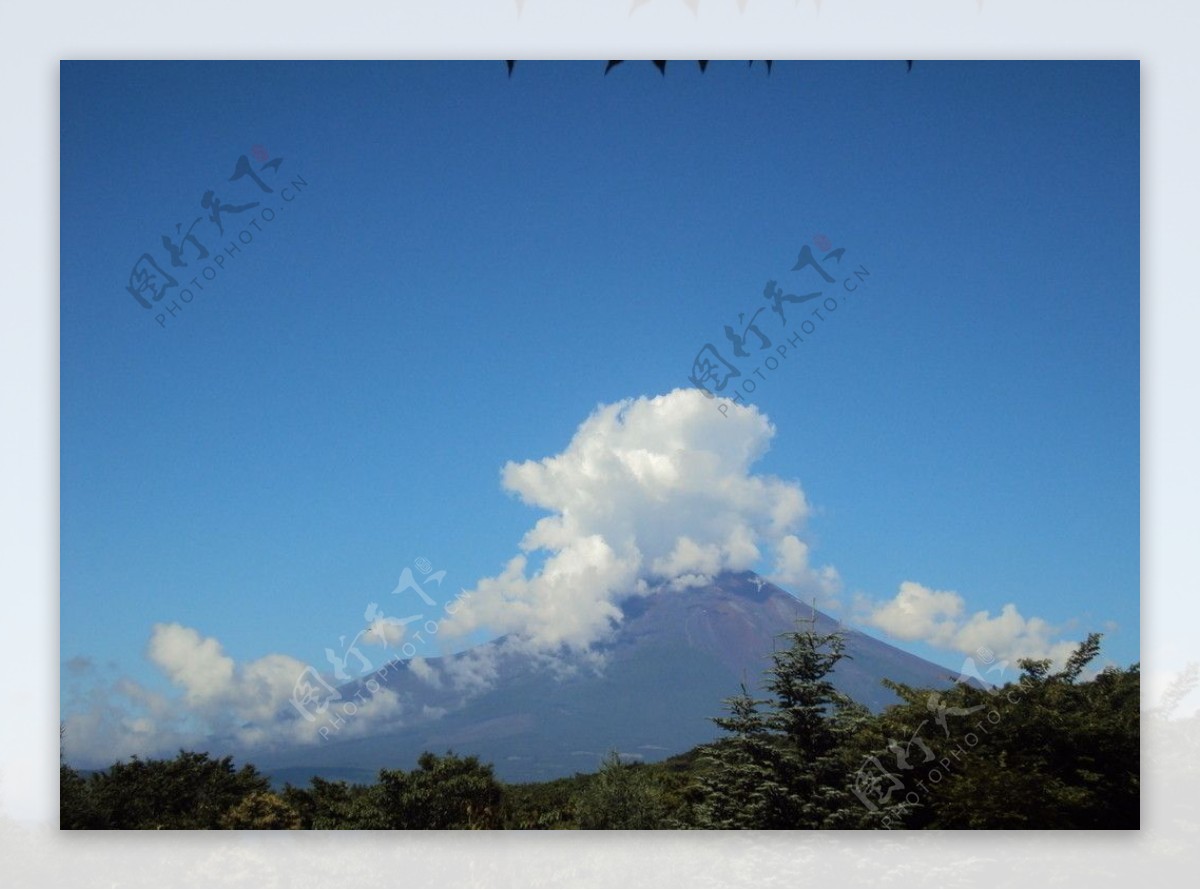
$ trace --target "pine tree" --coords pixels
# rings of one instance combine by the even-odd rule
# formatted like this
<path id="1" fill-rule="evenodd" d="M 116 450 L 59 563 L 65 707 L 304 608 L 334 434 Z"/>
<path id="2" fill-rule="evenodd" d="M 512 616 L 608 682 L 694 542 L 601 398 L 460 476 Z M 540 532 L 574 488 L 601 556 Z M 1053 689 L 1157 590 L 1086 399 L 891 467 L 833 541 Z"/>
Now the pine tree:
<path id="1" fill-rule="evenodd" d="M 770 700 L 753 698 L 743 682 L 740 694 L 725 700 L 729 716 L 712 718 L 715 724 L 731 735 L 703 749 L 708 770 L 698 779 L 702 798 L 696 808 L 696 820 L 704 828 L 770 828 L 776 822 L 786 797 L 785 787 L 777 780 L 782 768 L 780 747 L 771 730 L 768 716 L 759 711 Z"/>
<path id="2" fill-rule="evenodd" d="M 812 829 L 845 826 L 860 817 L 849 788 L 845 743 L 865 712 L 834 686 L 829 677 L 836 664 L 845 657 L 845 634 L 839 631 L 823 634 L 817 632 L 813 618 L 808 627 L 784 635 L 790 646 L 773 654 L 773 665 L 768 671 L 766 689 L 774 695 L 775 705 L 768 724 L 783 737 L 782 782 L 786 790 L 786 807 L 780 815 L 780 827 Z"/>
<path id="3" fill-rule="evenodd" d="M 699 781 L 702 798 L 696 809 L 697 823 L 706 828 L 811 828 L 856 827 L 863 818 L 850 790 L 850 765 L 846 743 L 866 717 L 866 711 L 837 690 L 828 678 L 837 663 L 846 656 L 844 632 L 816 633 L 815 618 L 806 627 L 783 635 L 788 646 L 774 652 L 764 685 L 771 698 L 755 700 L 743 684 L 741 694 L 726 701 L 730 715 L 713 721 L 732 735 L 707 747 L 709 770 Z"/>

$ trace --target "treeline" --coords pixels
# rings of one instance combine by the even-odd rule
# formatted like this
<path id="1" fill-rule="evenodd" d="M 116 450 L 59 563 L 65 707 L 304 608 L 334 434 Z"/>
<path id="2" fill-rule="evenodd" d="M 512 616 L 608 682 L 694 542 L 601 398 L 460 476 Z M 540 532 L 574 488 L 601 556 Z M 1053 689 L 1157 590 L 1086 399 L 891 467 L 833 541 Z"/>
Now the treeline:
<path id="1" fill-rule="evenodd" d="M 714 719 L 725 735 L 715 742 L 657 764 L 626 763 L 612 751 L 596 773 L 532 784 L 506 784 L 475 757 L 424 753 L 413 771 L 383 769 L 371 786 L 313 778 L 307 788 L 288 786 L 277 792 L 255 767 L 184 750 L 172 760 L 133 759 L 85 777 L 65 764 L 61 768 L 61 827 L 65 829 L 673 829 L 677 828 L 796 829 L 1037 828 L 1048 829 L 1136 829 L 1139 825 L 1139 667 L 1109 668 L 1084 681 L 1083 671 L 1099 652 L 1099 634 L 1087 637 L 1060 672 L 1052 672 L 1048 661 L 1022 660 L 1019 678 L 1002 686 L 962 683 L 945 690 L 916 689 L 888 682 L 902 702 L 874 715 L 836 691 L 828 674 L 845 655 L 842 634 L 819 634 L 811 627 L 787 634 L 787 647 L 775 652 L 759 699 L 745 689 L 726 701 L 726 715 Z"/>

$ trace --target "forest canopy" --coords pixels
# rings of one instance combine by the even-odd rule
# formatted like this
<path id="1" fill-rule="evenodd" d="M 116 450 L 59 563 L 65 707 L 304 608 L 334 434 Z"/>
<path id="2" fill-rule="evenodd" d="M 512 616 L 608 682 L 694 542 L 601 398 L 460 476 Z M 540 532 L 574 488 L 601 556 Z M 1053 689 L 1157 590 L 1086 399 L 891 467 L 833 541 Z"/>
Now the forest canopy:
<path id="1" fill-rule="evenodd" d="M 1084 673 L 1100 652 L 1100 634 L 1091 634 L 1057 673 L 1046 660 L 1022 660 L 1018 679 L 1000 686 L 961 681 L 949 689 L 918 689 L 884 681 L 902 701 L 875 715 L 837 691 L 829 675 L 845 654 L 843 633 L 820 634 L 801 624 L 774 653 L 759 699 L 745 687 L 724 702 L 725 714 L 713 720 L 723 735 L 711 743 L 653 765 L 626 761 L 613 750 L 595 772 L 539 783 L 507 784 L 474 755 L 424 753 L 413 770 L 382 769 L 373 785 L 313 778 L 307 787 L 272 788 L 270 779 L 249 763 L 236 768 L 232 758 L 185 750 L 172 759 L 134 759 L 85 775 L 64 763 L 60 766 L 61 829 L 826 829 L 1135 829 L 1139 827 L 1139 666 L 1105 668 L 1086 680 Z"/>

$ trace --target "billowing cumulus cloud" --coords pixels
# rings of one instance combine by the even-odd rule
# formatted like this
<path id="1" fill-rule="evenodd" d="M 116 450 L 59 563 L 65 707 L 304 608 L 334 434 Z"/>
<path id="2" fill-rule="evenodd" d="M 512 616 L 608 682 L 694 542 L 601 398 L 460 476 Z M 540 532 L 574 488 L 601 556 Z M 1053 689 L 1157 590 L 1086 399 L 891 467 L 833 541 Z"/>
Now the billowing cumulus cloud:
<path id="1" fill-rule="evenodd" d="M 605 636 L 620 618 L 620 597 L 664 586 L 677 590 L 704 582 L 721 571 L 750 569 L 768 552 L 787 579 L 825 590 L 838 585 L 836 571 L 809 569 L 807 548 L 795 535 L 810 511 L 799 484 L 751 472 L 752 465 L 766 452 L 775 430 L 767 418 L 753 407 L 735 407 L 724 417 L 699 390 L 681 389 L 663 396 L 637 398 L 599 407 L 581 425 L 564 451 L 554 456 L 504 466 L 502 486 L 529 505 L 548 512 L 523 536 L 520 549 L 499 575 L 479 581 L 467 605 L 444 624 L 444 632 L 463 634 L 482 627 L 511 635 L 534 649 L 584 649 Z M 530 568 L 533 555 L 545 555 L 539 568 Z"/>
<path id="2" fill-rule="evenodd" d="M 859 605 L 862 621 L 902 641 L 922 641 L 938 647 L 973 656 L 982 649 L 989 650 L 998 658 L 1013 663 L 1019 658 L 1051 659 L 1056 667 L 1062 667 L 1079 642 L 1060 639 L 1060 629 L 1037 617 L 1024 618 L 1013 604 L 1004 605 L 999 615 L 993 616 L 987 611 L 978 611 L 968 615 L 964 599 L 956 592 L 934 590 L 912 581 L 904 581 L 893 599 L 880 603 L 862 601 Z"/>
<path id="3" fill-rule="evenodd" d="M 808 546 L 797 536 L 810 510 L 798 483 L 751 472 L 775 433 L 770 421 L 754 407 L 732 407 L 726 418 L 697 389 L 599 406 L 582 424 L 561 454 L 504 466 L 502 487 L 545 514 L 519 541 L 519 550 L 496 576 L 482 579 L 447 609 L 438 632 L 451 638 L 482 630 L 507 637 L 504 646 L 477 649 L 438 663 L 410 660 L 411 671 L 433 688 L 470 697 L 496 683 L 500 660 L 515 648 L 554 673 L 599 669 L 604 657 L 590 645 L 605 638 L 621 619 L 620 600 L 629 595 L 683 595 L 725 570 L 748 570 L 765 560 L 774 567 L 776 581 L 799 594 L 820 596 L 825 603 L 841 588 L 836 570 L 811 566 Z M 215 738 L 226 739 L 244 748 L 319 742 L 320 721 L 304 720 L 291 705 L 305 663 L 278 653 L 240 664 L 228 655 L 217 640 L 178 623 L 155 625 L 146 655 L 179 692 L 173 698 L 154 694 L 132 683 L 104 689 L 67 730 L 77 740 L 89 738 L 99 760 L 160 751 Z M 339 738 L 382 731 L 408 720 L 396 695 L 383 685 L 338 732 Z M 422 616 L 392 617 L 371 602 L 355 643 L 389 650 L 411 637 L 409 623 Z M 309 671 L 312 684 L 340 684 L 327 668 L 322 675 Z M 328 650 L 331 665 L 338 663 L 338 653 Z"/>
<path id="4" fill-rule="evenodd" d="M 193 629 L 172 623 L 155 625 L 148 648 L 148 656 L 151 662 L 161 669 L 174 684 L 182 688 L 187 702 L 194 707 L 203 708 L 221 704 L 227 697 L 234 678 L 234 661 L 225 655 L 219 643 L 214 638 L 203 638 Z"/>

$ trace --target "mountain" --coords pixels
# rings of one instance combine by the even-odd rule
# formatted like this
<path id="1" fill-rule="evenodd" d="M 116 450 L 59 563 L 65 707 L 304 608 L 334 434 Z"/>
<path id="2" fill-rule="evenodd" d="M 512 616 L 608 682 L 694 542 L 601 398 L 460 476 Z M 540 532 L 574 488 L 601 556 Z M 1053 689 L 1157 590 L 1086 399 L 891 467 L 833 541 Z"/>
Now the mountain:
<path id="1" fill-rule="evenodd" d="M 840 623 L 752 573 L 724 573 L 706 587 L 627 598 L 622 605 L 623 619 L 602 652 L 602 663 L 540 659 L 507 644 L 504 638 L 456 655 L 413 663 L 398 661 L 341 689 L 343 701 L 366 700 L 370 680 L 395 692 L 403 703 L 408 725 L 379 736 L 340 740 L 335 733 L 319 745 L 251 755 L 251 759 L 278 782 L 305 784 L 310 776 L 371 782 L 381 767 L 412 769 L 420 752 L 472 754 L 494 764 L 497 776 L 508 781 L 538 781 L 595 770 L 601 757 L 612 748 L 629 757 L 655 762 L 720 736 L 710 718 L 724 713 L 722 701 L 738 692 L 740 682 L 757 689 L 781 634 L 815 618 L 818 633 L 839 629 Z M 855 630 L 844 629 L 847 654 L 831 675 L 836 687 L 875 712 L 898 699 L 880 683 L 883 678 L 914 686 L 945 688 L 955 681 L 957 674 Z M 448 678 L 483 670 L 490 678 L 489 687 L 470 696 L 455 690 Z"/>

